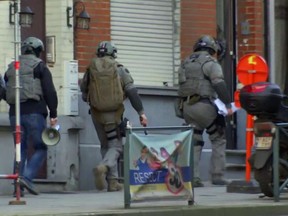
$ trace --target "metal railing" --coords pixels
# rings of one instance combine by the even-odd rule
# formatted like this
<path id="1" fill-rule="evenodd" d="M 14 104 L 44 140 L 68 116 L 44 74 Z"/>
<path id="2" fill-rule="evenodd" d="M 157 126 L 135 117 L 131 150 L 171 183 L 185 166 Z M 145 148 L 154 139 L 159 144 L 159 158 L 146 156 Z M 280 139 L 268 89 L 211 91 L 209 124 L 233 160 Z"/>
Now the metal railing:
<path id="1" fill-rule="evenodd" d="M 280 186 L 279 169 L 279 164 L 280 162 L 284 164 L 288 167 L 288 163 L 280 158 L 279 159 L 280 143 L 280 131 L 284 133 L 288 141 L 288 132 L 284 129 L 286 128 L 287 130 L 288 126 L 288 123 L 276 123 L 276 129 L 275 138 L 273 142 L 273 186 L 274 200 L 275 202 L 279 202 L 280 196 L 280 194 L 288 184 L 288 177 Z"/>

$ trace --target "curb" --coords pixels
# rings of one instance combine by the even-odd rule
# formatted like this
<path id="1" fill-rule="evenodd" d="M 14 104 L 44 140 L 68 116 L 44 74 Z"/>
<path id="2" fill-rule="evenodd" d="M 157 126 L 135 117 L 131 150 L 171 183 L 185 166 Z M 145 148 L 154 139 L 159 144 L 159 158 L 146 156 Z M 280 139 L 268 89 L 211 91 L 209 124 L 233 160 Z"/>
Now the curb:
<path id="1" fill-rule="evenodd" d="M 114 210 L 107 210 L 107 212 L 103 212 L 75 213 L 65 213 L 41 214 L 41 216 L 164 216 L 162 215 L 169 216 L 192 216 L 190 215 L 197 216 L 232 216 L 230 215 L 237 216 L 288 216 L 288 205 L 271 204 L 271 205 L 246 206 L 228 206 L 222 207 L 224 206 L 208 207 L 199 206 L 185 207 L 170 207 L 160 207 L 156 210 L 146 209 L 141 208 L 141 209 L 134 208 L 123 210 L 124 209 Z"/>

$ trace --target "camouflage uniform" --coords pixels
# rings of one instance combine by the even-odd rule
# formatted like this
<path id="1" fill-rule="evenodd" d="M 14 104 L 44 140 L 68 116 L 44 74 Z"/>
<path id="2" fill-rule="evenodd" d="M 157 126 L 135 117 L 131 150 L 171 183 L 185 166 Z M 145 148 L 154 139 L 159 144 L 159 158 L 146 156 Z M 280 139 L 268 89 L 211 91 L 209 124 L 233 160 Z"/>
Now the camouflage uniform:
<path id="1" fill-rule="evenodd" d="M 93 123 L 95 127 L 101 146 L 101 153 L 102 159 L 99 165 L 93 170 L 95 177 L 95 185 L 97 189 L 101 190 L 105 188 L 105 183 L 104 179 L 106 179 L 108 183 L 108 191 L 117 191 L 121 189 L 121 185 L 119 185 L 118 180 L 118 159 L 123 150 L 122 134 L 120 132 L 120 127 L 123 116 L 124 108 L 124 104 L 116 111 L 100 112 L 90 105 L 90 110 L 92 118 Z M 120 76 L 121 82 L 125 96 L 128 96 L 133 107 L 137 112 L 141 116 L 144 112 L 143 108 L 142 103 L 134 85 L 134 81 L 131 75 L 127 69 L 121 65 L 118 65 L 117 71 Z M 82 98 L 85 101 L 87 101 L 87 95 L 89 95 L 88 88 L 89 90 L 89 66 L 81 84 Z M 110 56 L 105 56 L 101 58 L 113 58 Z"/>
<path id="2" fill-rule="evenodd" d="M 223 73 L 220 65 L 215 58 L 213 58 L 207 51 L 195 51 L 190 57 L 185 60 L 179 69 L 179 86 L 178 95 L 182 98 L 183 106 L 183 117 L 186 123 L 195 126 L 193 137 L 194 153 L 194 177 L 195 181 L 198 181 L 199 186 L 203 186 L 200 179 L 199 165 L 202 149 L 204 145 L 203 137 L 202 135 L 205 129 L 212 144 L 212 152 L 210 170 L 212 180 L 215 184 L 222 183 L 225 167 L 225 150 L 226 146 L 225 131 L 225 121 L 224 117 L 219 115 L 213 102 L 218 96 L 214 86 L 224 82 Z M 224 85 L 222 91 L 227 92 Z"/>

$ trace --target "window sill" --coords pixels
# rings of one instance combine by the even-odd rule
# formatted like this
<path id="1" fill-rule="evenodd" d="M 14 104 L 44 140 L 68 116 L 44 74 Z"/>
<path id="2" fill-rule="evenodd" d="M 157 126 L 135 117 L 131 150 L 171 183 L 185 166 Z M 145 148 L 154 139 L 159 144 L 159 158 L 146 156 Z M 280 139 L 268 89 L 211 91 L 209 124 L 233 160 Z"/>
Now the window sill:
<path id="1" fill-rule="evenodd" d="M 178 88 L 176 87 L 151 87 L 141 86 L 137 86 L 138 92 L 141 95 L 161 96 L 170 96 L 175 97 L 177 96 L 177 92 Z"/>

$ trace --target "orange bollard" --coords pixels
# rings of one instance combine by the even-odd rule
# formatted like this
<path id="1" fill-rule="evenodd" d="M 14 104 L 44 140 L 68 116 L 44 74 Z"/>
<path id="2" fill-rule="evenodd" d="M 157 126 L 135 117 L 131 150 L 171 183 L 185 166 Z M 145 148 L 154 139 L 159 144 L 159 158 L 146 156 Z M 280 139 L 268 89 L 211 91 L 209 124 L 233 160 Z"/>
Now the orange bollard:
<path id="1" fill-rule="evenodd" d="M 240 90 L 239 89 L 235 91 L 234 94 L 234 101 L 235 105 L 237 108 L 241 108 L 240 99 Z"/>
<path id="2" fill-rule="evenodd" d="M 246 174 L 245 176 L 246 182 L 250 182 L 251 178 L 251 167 L 248 161 L 249 157 L 250 158 L 252 150 L 254 138 L 254 130 L 253 132 L 254 123 L 253 116 L 249 115 L 247 115 L 246 130 Z"/>

